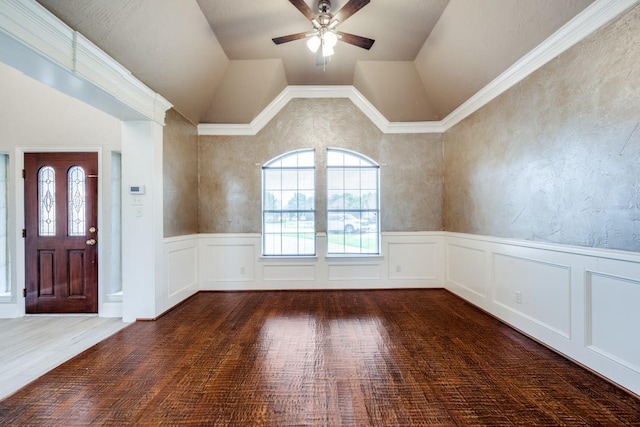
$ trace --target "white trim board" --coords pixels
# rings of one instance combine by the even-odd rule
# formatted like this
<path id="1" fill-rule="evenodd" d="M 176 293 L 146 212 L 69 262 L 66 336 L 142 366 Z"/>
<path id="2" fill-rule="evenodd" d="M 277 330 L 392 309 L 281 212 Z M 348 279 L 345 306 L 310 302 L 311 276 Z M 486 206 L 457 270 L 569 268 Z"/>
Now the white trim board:
<path id="1" fill-rule="evenodd" d="M 151 120 L 163 125 L 166 111 L 173 105 L 133 76 L 129 71 L 83 36 L 69 27 L 33 0 L 0 0 L 0 60 L 44 83 L 118 118 L 122 120 Z"/>
<path id="2" fill-rule="evenodd" d="M 573 46 L 639 2 L 640 0 L 597 0 L 562 27 L 547 39 L 519 60 L 443 119 L 439 121 L 405 122 L 389 122 L 354 86 L 288 86 L 249 124 L 198 124 L 198 134 L 203 136 L 222 135 L 255 135 L 293 98 L 349 98 L 384 134 L 433 133 L 443 133 L 521 81 L 553 59 Z"/>

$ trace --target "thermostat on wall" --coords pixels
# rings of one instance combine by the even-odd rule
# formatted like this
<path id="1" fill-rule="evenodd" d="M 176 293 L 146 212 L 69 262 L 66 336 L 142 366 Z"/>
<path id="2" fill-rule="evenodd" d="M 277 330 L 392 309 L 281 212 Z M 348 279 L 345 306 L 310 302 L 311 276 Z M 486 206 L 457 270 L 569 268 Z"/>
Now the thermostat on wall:
<path id="1" fill-rule="evenodd" d="M 145 186 L 143 185 L 137 185 L 135 186 L 129 186 L 129 190 L 130 194 L 139 195 L 141 195 L 145 193 Z"/>

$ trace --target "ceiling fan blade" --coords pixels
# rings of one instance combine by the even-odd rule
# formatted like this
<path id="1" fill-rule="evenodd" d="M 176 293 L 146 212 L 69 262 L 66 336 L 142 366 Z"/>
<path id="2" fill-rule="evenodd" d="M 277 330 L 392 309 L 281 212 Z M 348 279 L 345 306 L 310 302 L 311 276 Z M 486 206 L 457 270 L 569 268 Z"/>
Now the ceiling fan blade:
<path id="1" fill-rule="evenodd" d="M 347 4 L 334 15 L 332 21 L 338 20 L 341 23 L 348 19 L 351 16 L 358 11 L 363 7 L 370 3 L 370 0 L 350 0 Z"/>
<path id="2" fill-rule="evenodd" d="M 335 32 L 341 37 L 340 40 L 349 44 L 368 50 L 371 48 L 375 41 L 375 40 L 368 38 L 338 31 Z"/>
<path id="3" fill-rule="evenodd" d="M 316 16 L 305 2 L 304 0 L 289 0 L 291 4 L 295 7 L 304 15 L 310 20 L 314 19 Z"/>
<path id="4" fill-rule="evenodd" d="M 307 32 L 301 32 L 303 33 L 298 33 L 284 36 L 278 37 L 272 39 L 275 44 L 278 45 L 284 43 L 301 39 L 305 38 L 307 34 Z"/>

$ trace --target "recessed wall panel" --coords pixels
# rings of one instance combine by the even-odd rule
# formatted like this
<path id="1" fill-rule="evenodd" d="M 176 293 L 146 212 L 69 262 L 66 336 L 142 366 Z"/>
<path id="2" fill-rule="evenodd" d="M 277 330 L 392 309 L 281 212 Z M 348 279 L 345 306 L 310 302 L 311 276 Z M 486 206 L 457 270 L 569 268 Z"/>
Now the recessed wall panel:
<path id="1" fill-rule="evenodd" d="M 587 277 L 587 345 L 592 349 L 640 373 L 640 281 L 591 272 Z"/>
<path id="2" fill-rule="evenodd" d="M 241 245 L 233 245 L 210 245 L 206 246 L 203 261 L 205 265 L 205 281 L 253 281 L 255 276 L 254 271 L 254 265 L 256 257 L 255 252 L 255 246 L 251 244 Z"/>
<path id="3" fill-rule="evenodd" d="M 381 277 L 380 268 L 380 264 L 330 264 L 328 267 L 328 276 L 329 280 L 379 280 Z"/>
<path id="4" fill-rule="evenodd" d="M 473 292 L 481 296 L 486 296 L 485 281 L 486 274 L 485 269 L 485 251 L 483 250 L 452 244 L 447 245 L 447 267 L 446 280 L 449 282 Z"/>
<path id="5" fill-rule="evenodd" d="M 172 295 L 180 291 L 197 284 L 196 267 L 196 248 L 191 247 L 173 250 L 168 253 L 168 266 L 169 288 L 169 295 Z"/>
<path id="6" fill-rule="evenodd" d="M 393 279 L 435 279 L 437 276 L 437 245 L 434 243 L 390 243 L 388 246 L 388 259 L 389 277 Z"/>
<path id="7" fill-rule="evenodd" d="M 268 281 L 312 281 L 316 280 L 315 266 L 311 265 L 264 265 L 263 270 L 263 280 Z"/>
<path id="8" fill-rule="evenodd" d="M 518 312 L 523 314 L 540 324 L 566 337 L 570 337 L 570 322 L 571 318 L 570 301 L 570 270 L 567 266 L 545 262 L 538 260 L 499 254 L 494 254 L 493 261 L 494 293 L 493 297 L 495 301 Z"/>

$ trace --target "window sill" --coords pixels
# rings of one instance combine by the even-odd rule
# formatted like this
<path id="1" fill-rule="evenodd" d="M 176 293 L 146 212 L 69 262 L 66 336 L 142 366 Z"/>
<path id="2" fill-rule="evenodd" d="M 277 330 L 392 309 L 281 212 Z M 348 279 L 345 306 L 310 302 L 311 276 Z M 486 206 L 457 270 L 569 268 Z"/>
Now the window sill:
<path id="1" fill-rule="evenodd" d="M 325 257 L 328 259 L 353 259 L 380 260 L 384 259 L 384 255 L 380 254 L 350 254 L 327 254 Z"/>
<path id="2" fill-rule="evenodd" d="M 291 255 L 261 255 L 259 259 L 261 260 L 276 261 L 292 261 L 296 260 L 305 261 L 313 261 L 318 260 L 318 255 L 303 255 L 299 256 Z"/>

